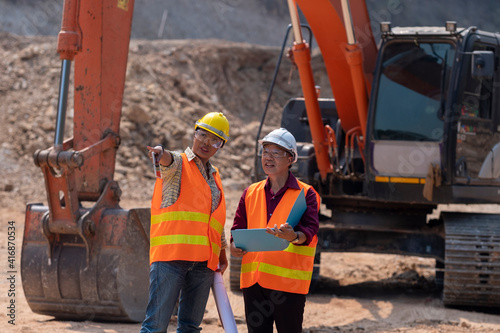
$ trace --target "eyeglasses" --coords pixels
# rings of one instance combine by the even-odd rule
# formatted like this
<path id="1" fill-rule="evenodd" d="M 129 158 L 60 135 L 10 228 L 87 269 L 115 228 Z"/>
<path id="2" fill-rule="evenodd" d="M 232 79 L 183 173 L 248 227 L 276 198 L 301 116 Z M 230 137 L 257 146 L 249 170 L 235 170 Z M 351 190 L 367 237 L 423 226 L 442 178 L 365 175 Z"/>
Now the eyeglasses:
<path id="1" fill-rule="evenodd" d="M 287 152 L 280 150 L 275 150 L 263 149 L 262 154 L 263 157 L 268 157 L 279 158 L 286 157 L 287 153 Z"/>
<path id="2" fill-rule="evenodd" d="M 222 140 L 204 131 L 200 130 L 196 130 L 195 133 L 195 138 L 200 141 L 205 143 L 208 139 L 209 144 L 213 147 L 215 148 L 219 148 L 222 146 L 223 142 Z"/>

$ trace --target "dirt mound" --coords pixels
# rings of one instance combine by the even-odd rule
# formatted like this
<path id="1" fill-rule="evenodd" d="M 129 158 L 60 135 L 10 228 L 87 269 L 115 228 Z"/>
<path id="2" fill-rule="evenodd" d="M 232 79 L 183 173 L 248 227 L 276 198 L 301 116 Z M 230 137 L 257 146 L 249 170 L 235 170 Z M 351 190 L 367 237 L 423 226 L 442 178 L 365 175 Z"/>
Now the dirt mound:
<path id="1" fill-rule="evenodd" d="M 120 133 L 122 142 L 118 151 L 115 178 L 122 188 L 125 199 L 144 199 L 151 196 L 151 188 L 144 185 L 147 180 L 152 180 L 153 175 L 146 151 L 146 145 L 162 144 L 169 149 L 180 150 L 191 144 L 193 123 L 207 112 L 222 111 L 230 121 L 230 141 L 214 159 L 214 164 L 219 167 L 226 186 L 230 189 L 241 190 L 249 184 L 252 167 L 256 136 L 279 50 L 275 48 L 215 40 L 190 40 L 150 41 L 132 40 L 130 47 Z M 0 161 L 3 176 L 0 180 L 0 196 L 3 202 L 22 206 L 29 201 L 45 201 L 45 193 L 42 174 L 32 161 L 33 153 L 38 149 L 46 149 L 53 144 L 56 119 L 60 69 L 60 61 L 56 52 L 56 39 L 52 37 L 23 37 L 3 33 L 0 37 L 0 94 L 2 101 L 0 116 Z M 300 87 L 297 83 L 289 84 L 288 78 L 292 65 L 284 60 L 274 91 L 264 132 L 279 125 L 279 114 L 282 106 L 291 96 L 300 95 Z M 69 98 L 65 138 L 72 137 L 73 119 L 72 91 Z M 320 69 L 322 63 L 318 56 L 313 59 L 316 68 Z"/>

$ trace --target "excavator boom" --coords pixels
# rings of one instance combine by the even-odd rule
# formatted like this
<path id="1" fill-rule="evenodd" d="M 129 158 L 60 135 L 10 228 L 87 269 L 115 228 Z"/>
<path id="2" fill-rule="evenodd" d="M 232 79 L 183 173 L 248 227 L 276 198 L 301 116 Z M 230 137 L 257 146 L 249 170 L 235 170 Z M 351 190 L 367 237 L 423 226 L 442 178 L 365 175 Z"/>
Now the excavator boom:
<path id="1" fill-rule="evenodd" d="M 355 100 L 355 89 L 363 89 L 367 97 L 371 90 L 371 84 L 377 56 L 377 50 L 366 5 L 365 0 L 350 0 L 350 12 L 359 47 L 363 55 L 362 65 L 364 70 L 364 87 L 355 87 L 347 58 L 345 53 L 348 44 L 346 27 L 344 23 L 341 4 L 341 0 L 320 0 L 316 1 L 294 0 L 304 14 L 317 42 L 322 54 L 330 84 L 334 95 L 339 116 L 342 120 L 342 127 L 346 132 L 355 127 L 365 125 L 360 122 Z"/>

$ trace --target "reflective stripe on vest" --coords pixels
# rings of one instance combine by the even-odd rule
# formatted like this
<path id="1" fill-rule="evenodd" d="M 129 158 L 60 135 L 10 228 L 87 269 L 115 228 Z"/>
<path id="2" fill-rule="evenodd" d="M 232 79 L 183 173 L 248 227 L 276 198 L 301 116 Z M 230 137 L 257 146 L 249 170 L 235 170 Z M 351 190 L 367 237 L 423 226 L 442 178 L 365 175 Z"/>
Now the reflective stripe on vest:
<path id="1" fill-rule="evenodd" d="M 176 212 L 169 212 L 161 213 L 151 218 L 151 223 L 154 224 L 171 221 L 180 220 L 185 220 L 196 221 L 205 223 L 210 216 L 206 214 L 184 211 L 180 211 Z M 217 232 L 218 231 L 221 235 L 224 228 L 224 223 L 219 222 L 213 217 L 211 217 L 210 222 L 210 227 L 214 228 Z"/>
<path id="2" fill-rule="evenodd" d="M 216 210 L 210 215 L 212 202 L 210 187 L 199 170 L 194 161 L 189 162 L 184 153 L 180 155 L 184 158 L 182 164 L 181 187 L 178 200 L 169 207 L 161 208 L 162 196 L 162 180 L 157 178 L 151 206 L 151 214 L 150 263 L 157 261 L 186 260 L 191 261 L 208 261 L 208 267 L 215 271 L 218 265 L 221 248 L 221 235 L 223 231 L 225 222 L 225 200 L 218 171 L 213 175 L 218 187 L 221 191 L 221 201 Z"/>
<path id="3" fill-rule="evenodd" d="M 307 295 L 311 281 L 317 242 L 317 236 L 316 235 L 308 246 L 298 246 L 291 244 L 283 251 L 253 252 L 247 253 L 242 260 L 240 284 L 241 288 L 247 288 L 257 283 L 265 288 Z M 280 201 L 268 223 L 264 186 L 265 180 L 249 186 L 245 200 L 248 220 L 248 228 L 259 228 L 272 227 L 276 224 L 280 225 L 284 223 L 302 187 L 306 192 L 315 189 L 304 183 L 298 181 L 300 189 L 288 189 Z M 317 198 L 319 211 L 319 195 L 315 192 Z"/>

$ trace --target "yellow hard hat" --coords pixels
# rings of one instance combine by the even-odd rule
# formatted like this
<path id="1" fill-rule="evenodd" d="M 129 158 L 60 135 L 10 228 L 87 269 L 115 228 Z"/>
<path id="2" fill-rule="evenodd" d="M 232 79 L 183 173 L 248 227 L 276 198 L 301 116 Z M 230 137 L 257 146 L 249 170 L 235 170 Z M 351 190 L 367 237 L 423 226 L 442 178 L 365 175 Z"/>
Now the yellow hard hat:
<path id="1" fill-rule="evenodd" d="M 226 117 L 220 112 L 210 112 L 197 121 L 195 125 L 195 130 L 201 128 L 215 135 L 220 138 L 226 143 L 229 138 L 229 123 Z"/>

